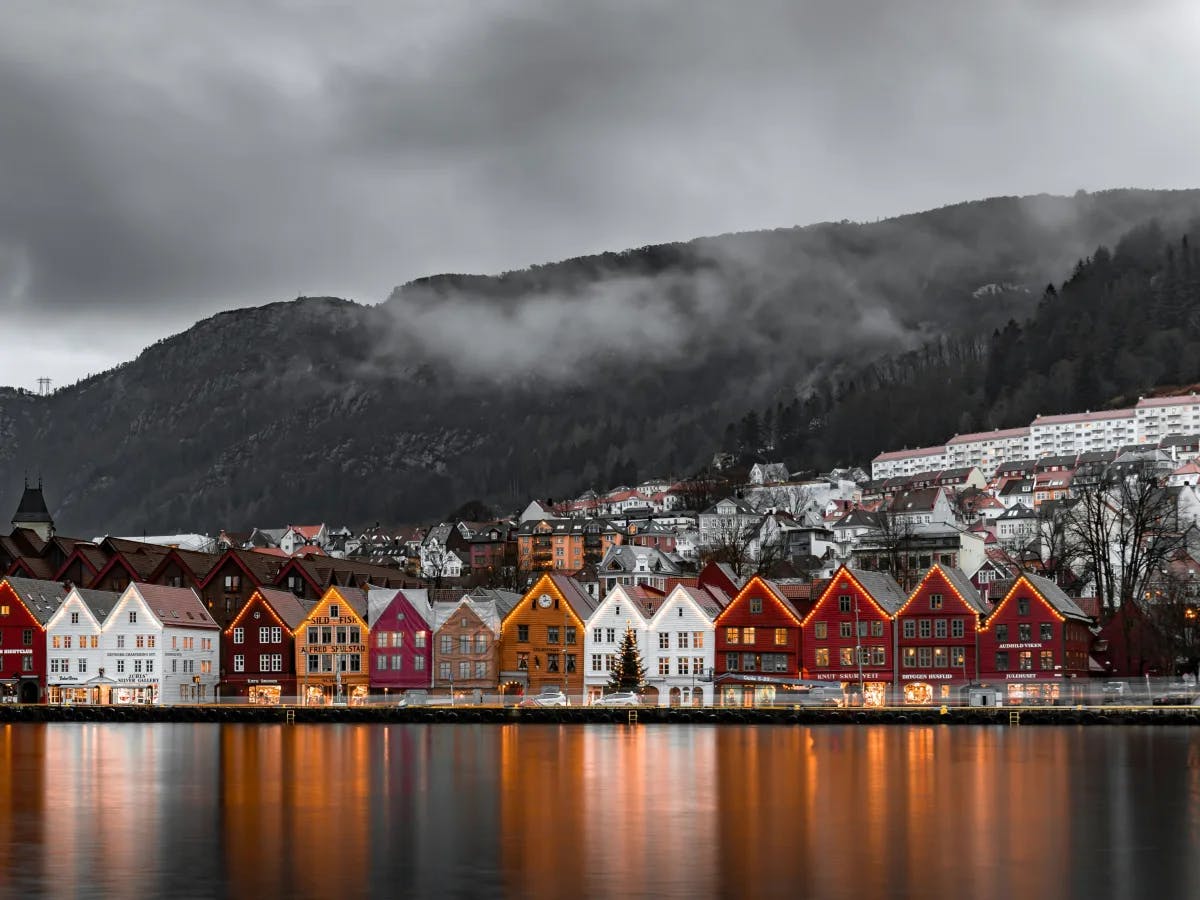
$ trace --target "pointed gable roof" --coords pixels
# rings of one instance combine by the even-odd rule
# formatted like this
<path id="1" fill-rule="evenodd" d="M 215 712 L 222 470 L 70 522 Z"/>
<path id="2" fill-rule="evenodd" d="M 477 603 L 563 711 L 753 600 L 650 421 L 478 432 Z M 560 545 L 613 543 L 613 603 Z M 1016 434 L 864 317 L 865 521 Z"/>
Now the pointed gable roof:
<path id="1" fill-rule="evenodd" d="M 764 591 L 791 617 L 795 620 L 797 625 L 801 624 L 803 617 L 800 611 L 784 593 L 777 584 L 759 575 L 753 575 L 720 612 L 714 621 L 718 621 L 727 613 L 735 609 L 746 598 L 757 591 Z"/>
<path id="2" fill-rule="evenodd" d="M 55 581 L 31 579 L 14 576 L 6 576 L 1 583 L 7 583 L 11 589 L 32 617 L 44 626 L 58 609 L 69 591 L 60 583 Z"/>
<path id="3" fill-rule="evenodd" d="M 843 564 L 826 584 L 824 589 L 805 617 L 805 623 L 816 613 L 828 598 L 843 590 L 842 585 L 846 577 L 862 591 L 881 613 L 891 618 L 901 609 L 909 597 L 890 574 L 868 570 L 853 569 Z"/>
<path id="4" fill-rule="evenodd" d="M 255 587 L 273 584 L 280 568 L 279 560 L 250 550 L 231 548 L 218 558 L 200 582 L 199 587 L 203 589 L 231 562 L 247 576 Z"/>
<path id="5" fill-rule="evenodd" d="M 205 607 L 198 594 L 192 588 L 177 588 L 145 583 L 132 582 L 122 597 L 134 592 L 140 597 L 147 607 L 163 626 L 219 629 L 218 625 Z"/>
<path id="6" fill-rule="evenodd" d="M 45 502 L 41 481 L 35 486 L 26 484 L 16 511 L 11 521 L 15 525 L 22 523 L 52 524 L 52 518 Z"/>
<path id="7" fill-rule="evenodd" d="M 295 631 L 307 617 L 314 604 L 300 599 L 290 592 L 271 588 L 262 587 L 256 588 L 249 601 L 231 624 L 230 629 L 237 623 L 253 603 L 255 596 L 259 597 L 291 631 Z"/>
<path id="8" fill-rule="evenodd" d="M 1071 618 L 1090 625 L 1092 620 L 1059 586 L 1049 579 L 1029 573 L 1023 573 L 1016 580 L 1007 593 L 992 611 L 988 618 L 989 624 L 1018 591 L 1024 583 L 1055 612 L 1062 618 Z"/>
<path id="9" fill-rule="evenodd" d="M 959 568 L 935 563 L 929 570 L 909 595 L 897 613 L 902 613 L 924 588 L 927 582 L 931 577 L 940 576 L 949 586 L 954 593 L 973 611 L 982 615 L 986 613 L 979 591 Z"/>

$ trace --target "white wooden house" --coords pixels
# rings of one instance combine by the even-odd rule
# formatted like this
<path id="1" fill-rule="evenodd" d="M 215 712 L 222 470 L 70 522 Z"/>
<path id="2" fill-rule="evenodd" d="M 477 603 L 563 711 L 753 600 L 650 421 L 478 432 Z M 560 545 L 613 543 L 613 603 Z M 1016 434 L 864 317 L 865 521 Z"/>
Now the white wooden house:
<path id="1" fill-rule="evenodd" d="M 120 598 L 118 593 L 81 589 L 73 586 L 46 625 L 47 659 L 47 695 L 49 703 L 96 704 L 107 701 L 108 690 L 115 684 L 99 671 L 103 668 L 100 640 L 104 622 Z"/>

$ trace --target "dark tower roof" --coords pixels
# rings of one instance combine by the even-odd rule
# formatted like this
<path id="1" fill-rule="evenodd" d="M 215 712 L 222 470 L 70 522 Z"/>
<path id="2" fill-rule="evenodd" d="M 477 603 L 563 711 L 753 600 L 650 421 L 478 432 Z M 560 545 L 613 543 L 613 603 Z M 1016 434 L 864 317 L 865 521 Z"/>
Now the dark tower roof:
<path id="1" fill-rule="evenodd" d="M 52 519 L 44 499 L 41 482 L 35 487 L 26 484 L 17 510 L 12 520 L 14 525 L 34 523 L 52 523 Z"/>

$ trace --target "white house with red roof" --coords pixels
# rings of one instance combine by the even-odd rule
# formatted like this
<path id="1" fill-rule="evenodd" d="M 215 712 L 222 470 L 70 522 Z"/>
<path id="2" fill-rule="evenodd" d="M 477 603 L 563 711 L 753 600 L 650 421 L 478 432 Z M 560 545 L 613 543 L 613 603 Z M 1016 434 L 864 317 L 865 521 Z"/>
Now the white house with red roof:
<path id="1" fill-rule="evenodd" d="M 584 692 L 586 703 L 595 700 L 605 692 L 622 637 L 629 626 L 633 628 L 643 662 L 648 664 L 648 641 L 646 628 L 649 619 L 664 597 L 664 592 L 639 584 L 616 584 L 586 619 L 583 643 L 584 647 Z"/>
<path id="2" fill-rule="evenodd" d="M 899 476 L 908 476 L 922 471 L 937 470 L 947 467 L 947 449 L 945 445 L 938 446 L 882 452 L 872 460 L 871 472 L 873 481 Z"/>
<path id="3" fill-rule="evenodd" d="M 279 548 L 289 555 L 296 555 L 301 548 L 314 546 L 324 550 L 329 542 L 329 531 L 325 524 L 317 525 L 289 525 L 279 540 Z"/>
<path id="4" fill-rule="evenodd" d="M 134 582 L 126 588 L 108 614 L 101 627 L 97 674 L 112 683 L 107 702 L 118 704 L 165 704 L 206 702 L 214 699 L 219 676 L 220 629 L 194 590 Z"/>
<path id="5" fill-rule="evenodd" d="M 1183 487 L 1187 486 L 1194 487 L 1200 485 L 1200 465 L 1192 461 L 1184 464 L 1173 471 L 1166 479 L 1168 485 L 1172 487 Z"/>

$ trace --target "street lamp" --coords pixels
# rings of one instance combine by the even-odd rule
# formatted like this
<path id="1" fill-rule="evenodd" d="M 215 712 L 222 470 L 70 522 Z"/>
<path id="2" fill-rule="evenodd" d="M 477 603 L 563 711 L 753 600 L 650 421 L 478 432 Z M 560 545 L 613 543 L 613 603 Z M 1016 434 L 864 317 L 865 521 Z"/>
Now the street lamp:
<path id="1" fill-rule="evenodd" d="M 855 633 L 855 651 L 858 671 L 859 693 L 860 702 L 865 706 L 864 683 L 864 676 L 862 663 L 861 642 L 861 634 L 859 612 L 859 603 L 857 594 L 855 594 L 854 599 Z"/>

